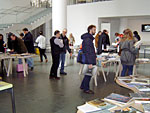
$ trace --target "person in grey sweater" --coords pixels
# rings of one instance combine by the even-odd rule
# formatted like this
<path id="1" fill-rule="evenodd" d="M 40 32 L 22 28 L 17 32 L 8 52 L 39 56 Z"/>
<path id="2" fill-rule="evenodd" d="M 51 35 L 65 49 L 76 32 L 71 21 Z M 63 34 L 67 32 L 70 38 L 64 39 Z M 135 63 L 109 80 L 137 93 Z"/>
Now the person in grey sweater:
<path id="1" fill-rule="evenodd" d="M 135 41 L 131 30 L 130 29 L 126 29 L 125 31 L 124 29 L 124 38 L 123 42 L 122 40 L 120 44 L 121 56 L 120 58 L 122 66 L 123 66 L 123 70 L 122 71 L 121 76 L 125 76 L 128 69 L 128 74 L 129 76 L 133 74 L 133 67 L 135 63 L 137 52 L 138 54 L 138 49 L 140 48 L 135 48 L 134 43 L 135 45 Z"/>

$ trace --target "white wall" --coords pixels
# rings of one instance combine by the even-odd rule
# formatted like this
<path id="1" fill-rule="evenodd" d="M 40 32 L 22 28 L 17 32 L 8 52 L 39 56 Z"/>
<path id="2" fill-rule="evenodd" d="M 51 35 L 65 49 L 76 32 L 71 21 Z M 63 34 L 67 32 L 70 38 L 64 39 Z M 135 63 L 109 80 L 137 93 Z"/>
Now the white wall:
<path id="1" fill-rule="evenodd" d="M 141 25 L 144 24 L 150 24 L 150 17 L 143 17 L 139 18 L 135 18 L 131 19 L 133 18 L 129 19 L 128 20 L 128 28 L 132 29 L 134 32 L 135 30 L 138 31 L 141 37 L 144 42 L 150 42 L 150 32 L 142 32 L 141 29 Z"/>
<path id="2" fill-rule="evenodd" d="M 149 3 L 150 5 L 150 0 L 113 0 L 115 1 L 100 2 L 85 4 L 76 5 L 72 5 L 67 7 L 67 24 L 68 32 L 72 32 L 74 35 L 76 39 L 76 44 L 80 44 L 81 42 L 80 38 L 81 34 L 85 33 L 88 25 L 92 24 L 96 24 L 94 25 L 98 26 L 98 18 L 105 17 L 115 17 L 138 16 L 142 15 L 140 16 L 150 15 L 150 10 Z"/>

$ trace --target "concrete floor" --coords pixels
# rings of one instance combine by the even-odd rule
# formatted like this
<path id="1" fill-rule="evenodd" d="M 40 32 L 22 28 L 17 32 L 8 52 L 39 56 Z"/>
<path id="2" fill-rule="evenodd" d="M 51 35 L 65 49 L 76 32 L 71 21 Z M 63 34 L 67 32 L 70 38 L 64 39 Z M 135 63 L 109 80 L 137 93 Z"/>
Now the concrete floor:
<path id="1" fill-rule="evenodd" d="M 68 61 L 68 65 L 65 69 L 68 74 L 67 76 L 61 76 L 61 80 L 58 81 L 54 80 L 49 80 L 49 73 L 51 64 L 51 60 L 47 63 L 41 63 L 37 61 L 40 59 L 35 59 L 35 67 L 34 71 L 30 71 L 28 77 L 24 78 L 22 73 L 16 73 L 14 70 L 13 74 L 8 78 L 4 78 L 4 81 L 11 83 L 14 85 L 15 94 L 16 102 L 16 107 L 17 113 L 76 113 L 77 110 L 76 107 L 83 104 L 87 101 L 97 98 L 103 98 L 111 93 L 117 93 L 125 95 L 132 91 L 119 86 L 114 82 L 114 75 L 115 75 L 112 71 L 107 78 L 108 81 L 105 84 L 102 75 L 101 77 L 102 73 L 98 78 L 98 85 L 96 88 L 92 79 L 91 83 L 91 89 L 93 89 L 95 93 L 94 95 L 91 95 L 83 93 L 79 88 L 81 82 L 80 77 L 78 74 L 80 66 L 81 65 L 77 64 L 75 59 L 70 61 Z M 11 113 L 11 106 L 10 95 L 4 92 L 5 93 L 0 93 L 0 113 Z M 143 70 L 147 70 L 149 69 L 146 64 L 144 68 L 143 69 L 143 65 L 138 67 L 140 67 L 140 72 L 144 72 L 146 73 L 147 72 Z M 16 71 L 15 66 L 14 64 L 14 69 Z M 48 56 L 50 56 L 49 53 Z"/>

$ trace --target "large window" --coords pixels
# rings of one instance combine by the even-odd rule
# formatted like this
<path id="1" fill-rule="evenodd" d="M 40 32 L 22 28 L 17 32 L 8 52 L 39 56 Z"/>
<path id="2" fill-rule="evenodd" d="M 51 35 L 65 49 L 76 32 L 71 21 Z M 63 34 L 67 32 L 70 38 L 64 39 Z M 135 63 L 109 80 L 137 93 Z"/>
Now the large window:
<path id="1" fill-rule="evenodd" d="M 31 0 L 31 6 L 36 7 L 44 7 L 48 8 L 52 6 L 52 0 Z"/>

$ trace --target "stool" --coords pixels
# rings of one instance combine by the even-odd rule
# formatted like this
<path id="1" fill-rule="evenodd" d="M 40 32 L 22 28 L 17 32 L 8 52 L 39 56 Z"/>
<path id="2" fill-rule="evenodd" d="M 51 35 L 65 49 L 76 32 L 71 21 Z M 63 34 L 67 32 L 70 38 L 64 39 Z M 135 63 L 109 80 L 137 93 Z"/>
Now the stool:
<path id="1" fill-rule="evenodd" d="M 13 85 L 2 81 L 0 81 L 0 92 L 5 92 L 3 91 L 10 93 L 11 95 L 12 109 L 13 113 L 16 113 L 15 102 L 15 98 L 13 89 Z"/>

